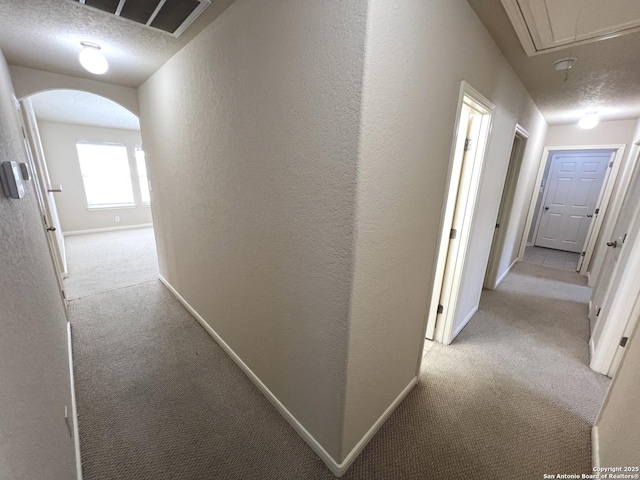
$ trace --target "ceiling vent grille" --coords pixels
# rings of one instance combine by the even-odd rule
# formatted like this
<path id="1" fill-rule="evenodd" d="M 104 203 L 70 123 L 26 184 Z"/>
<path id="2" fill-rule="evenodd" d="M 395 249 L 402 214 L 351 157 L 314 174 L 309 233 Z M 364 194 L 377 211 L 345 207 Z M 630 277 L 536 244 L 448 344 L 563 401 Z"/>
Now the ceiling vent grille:
<path id="1" fill-rule="evenodd" d="M 162 31 L 178 38 L 188 27 L 204 10 L 209 5 L 211 0 L 73 0 L 79 3 L 144 25 L 150 28 Z"/>

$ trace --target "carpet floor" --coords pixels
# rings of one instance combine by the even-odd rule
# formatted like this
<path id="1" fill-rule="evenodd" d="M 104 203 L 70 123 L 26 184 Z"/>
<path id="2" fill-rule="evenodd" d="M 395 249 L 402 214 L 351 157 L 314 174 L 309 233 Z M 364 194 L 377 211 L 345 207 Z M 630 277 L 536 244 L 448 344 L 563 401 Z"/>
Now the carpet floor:
<path id="1" fill-rule="evenodd" d="M 64 281 L 67 298 L 72 300 L 157 279 L 158 273 L 158 265 L 153 228 L 146 227 L 127 230 L 70 236 L 65 238 L 69 276 Z"/>
<path id="2" fill-rule="evenodd" d="M 585 314 L 589 291 L 579 274 L 522 263 L 516 265 L 496 291 L 484 291 L 479 312 L 450 347 L 432 343 L 424 354 L 420 382 L 377 433 L 343 478 L 363 480 L 384 479 L 541 479 L 544 473 L 589 473 L 591 469 L 590 431 L 610 380 L 588 369 L 588 321 Z M 89 296 L 70 303 L 82 462 L 85 480 L 108 479 L 280 479 L 333 479 L 326 467 L 225 353 L 157 280 Z"/>

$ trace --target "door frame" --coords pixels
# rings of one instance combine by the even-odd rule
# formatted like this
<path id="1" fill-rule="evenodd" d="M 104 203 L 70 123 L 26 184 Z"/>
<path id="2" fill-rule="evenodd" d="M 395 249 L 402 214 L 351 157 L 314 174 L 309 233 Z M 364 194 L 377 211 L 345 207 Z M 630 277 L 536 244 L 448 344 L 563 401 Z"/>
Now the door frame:
<path id="1" fill-rule="evenodd" d="M 512 212 L 513 204 L 518 187 L 524 155 L 530 134 L 520 125 L 516 123 L 510 152 L 509 163 L 502 191 L 501 199 L 496 222 L 487 268 L 485 273 L 484 288 L 491 289 L 495 289 L 506 276 L 512 267 L 518 260 L 518 256 L 499 278 L 497 278 L 499 265 L 500 254 L 503 250 L 508 223 L 505 223 L 507 219 L 501 218 L 506 214 Z M 513 162 L 519 164 L 516 170 L 512 170 Z M 514 157 L 514 147 L 519 148 Z M 506 204 L 504 201 L 507 194 L 509 195 Z M 516 147 L 516 140 L 520 143 Z"/>
<path id="2" fill-rule="evenodd" d="M 462 171 L 464 150 L 460 150 L 459 131 L 465 98 L 469 99 L 487 118 L 482 120 L 487 124 L 482 126 L 473 169 L 474 173 L 471 182 L 471 188 L 462 223 L 469 226 L 461 234 L 458 244 L 456 265 L 464 265 L 468 247 L 468 240 L 475 211 L 481 180 L 483 176 L 487 147 L 492 129 L 494 118 L 495 105 L 465 81 L 462 81 L 457 106 L 447 178 L 447 185 L 441 214 L 440 237 L 434 261 L 435 268 L 433 272 L 431 297 L 426 312 L 423 338 L 433 339 L 448 345 L 452 339 L 453 322 L 456 308 L 451 308 L 438 320 L 438 307 L 441 295 L 449 249 L 451 227 L 453 222 L 458 194 L 458 181 Z M 455 268 L 451 282 L 451 304 L 457 306 L 460 285 L 462 277 L 462 268 Z M 436 332 L 436 322 L 438 327 Z"/>
<path id="3" fill-rule="evenodd" d="M 626 144 L 612 144 L 608 145 L 551 146 L 545 146 L 542 153 L 535 184 L 525 224 L 525 229 L 519 250 L 518 261 L 523 260 L 536 209 L 536 205 L 540 194 L 540 186 L 543 179 L 545 170 L 553 152 L 560 151 L 599 150 L 613 150 L 613 166 L 607 170 L 596 208 L 599 212 L 592 221 L 582 251 L 584 256 L 580 271 L 581 275 L 587 275 L 587 271 L 602 224 L 617 177 L 619 173 L 626 148 Z"/>

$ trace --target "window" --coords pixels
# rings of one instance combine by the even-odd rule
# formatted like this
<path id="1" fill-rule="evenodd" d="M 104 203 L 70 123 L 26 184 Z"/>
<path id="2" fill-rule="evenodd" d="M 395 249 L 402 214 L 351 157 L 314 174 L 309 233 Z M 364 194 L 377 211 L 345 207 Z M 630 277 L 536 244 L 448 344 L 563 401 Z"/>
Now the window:
<path id="1" fill-rule="evenodd" d="M 142 205 L 150 205 L 150 191 L 148 179 L 145 159 L 145 155 L 141 145 L 136 145 L 135 150 L 135 155 L 141 195 Z"/>
<path id="2" fill-rule="evenodd" d="M 121 206 L 135 206 L 129 163 L 126 146 L 121 144 L 77 142 L 76 144 L 85 191 L 89 208 L 99 208 Z"/>

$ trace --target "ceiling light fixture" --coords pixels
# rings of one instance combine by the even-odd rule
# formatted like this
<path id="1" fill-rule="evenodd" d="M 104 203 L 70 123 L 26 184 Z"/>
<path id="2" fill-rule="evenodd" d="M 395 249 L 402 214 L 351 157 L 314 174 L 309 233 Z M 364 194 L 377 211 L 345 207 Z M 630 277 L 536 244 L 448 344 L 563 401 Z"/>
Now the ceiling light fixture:
<path id="1" fill-rule="evenodd" d="M 583 115 L 578 124 L 580 128 L 587 129 L 591 129 L 595 127 L 599 122 L 599 116 L 597 112 L 590 112 L 592 113 L 587 113 Z"/>
<path id="2" fill-rule="evenodd" d="M 90 42 L 81 42 L 83 49 L 79 55 L 80 64 L 89 72 L 95 74 L 103 74 L 107 72 L 108 68 L 108 62 L 106 58 L 100 50 L 102 48 L 98 45 Z"/>

